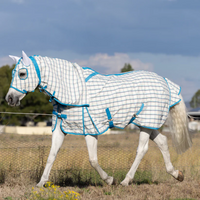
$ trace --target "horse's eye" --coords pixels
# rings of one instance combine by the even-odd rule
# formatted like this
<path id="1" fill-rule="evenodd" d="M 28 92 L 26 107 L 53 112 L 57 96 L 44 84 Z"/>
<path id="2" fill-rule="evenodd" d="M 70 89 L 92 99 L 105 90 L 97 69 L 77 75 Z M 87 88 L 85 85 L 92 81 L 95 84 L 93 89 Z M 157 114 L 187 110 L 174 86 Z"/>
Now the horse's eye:
<path id="1" fill-rule="evenodd" d="M 27 69 L 23 68 L 24 69 L 20 69 L 19 72 L 19 78 L 23 80 L 27 78 L 28 74 L 27 73 Z"/>
<path id="2" fill-rule="evenodd" d="M 20 78 L 23 78 L 26 74 L 27 73 L 20 73 Z"/>

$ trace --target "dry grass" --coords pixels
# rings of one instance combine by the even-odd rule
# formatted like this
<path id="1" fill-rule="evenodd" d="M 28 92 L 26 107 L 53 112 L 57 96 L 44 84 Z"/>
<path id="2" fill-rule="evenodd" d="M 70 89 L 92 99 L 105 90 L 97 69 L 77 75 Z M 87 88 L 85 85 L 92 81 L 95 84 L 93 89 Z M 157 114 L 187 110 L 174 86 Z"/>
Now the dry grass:
<path id="1" fill-rule="evenodd" d="M 60 187 L 59 190 L 62 191 L 72 190 L 80 194 L 82 200 L 141 200 L 179 200 L 200 199 L 200 192 L 199 188 L 200 186 L 198 181 L 194 180 L 190 181 L 185 181 L 180 183 L 173 181 L 168 181 L 164 183 L 154 184 L 145 184 L 137 185 L 133 184 L 127 187 L 120 186 L 107 186 L 105 185 L 101 187 L 94 186 L 78 187 Z M 27 185 L 23 183 L 19 183 L 14 185 L 5 184 L 0 186 L 0 200 L 4 200 L 7 197 L 12 197 L 12 200 L 17 199 L 25 200 L 31 192 L 31 188 L 35 186 L 33 183 Z"/>
<path id="2" fill-rule="evenodd" d="M 149 145 L 149 150 L 143 159 L 139 167 L 134 184 L 126 188 L 119 186 L 107 186 L 101 181 L 96 173 L 90 166 L 88 159 L 88 155 L 84 137 L 80 136 L 75 136 L 69 135 L 65 137 L 64 143 L 57 157 L 51 173 L 50 179 L 55 183 L 66 186 L 60 189 L 67 189 L 71 185 L 76 186 L 72 189 L 81 194 L 82 199 L 176 199 L 187 198 L 200 199 L 200 191 L 199 187 L 200 175 L 199 171 L 200 165 L 200 136 L 197 134 L 193 134 L 193 147 L 182 155 L 177 155 L 172 147 L 170 137 L 168 143 L 173 165 L 178 169 L 184 171 L 185 179 L 184 183 L 179 183 L 166 173 L 163 159 L 161 154 L 152 141 Z M 0 186 L 0 198 L 11 197 L 19 197 L 22 199 L 25 192 L 29 192 L 31 187 L 39 180 L 49 152 L 51 143 L 51 136 L 23 136 L 8 134 L 2 134 L 0 137 L 0 167 L 0 182 L 5 183 Z M 137 133 L 129 133 L 118 135 L 104 135 L 99 137 L 98 152 L 99 163 L 110 175 L 114 175 L 118 182 L 122 180 L 133 162 L 136 152 L 139 134 Z M 76 181 L 72 180 L 74 176 L 78 177 Z M 80 172 L 75 172 L 78 168 Z M 6 174 L 1 174 L 5 172 L 6 170 Z"/>

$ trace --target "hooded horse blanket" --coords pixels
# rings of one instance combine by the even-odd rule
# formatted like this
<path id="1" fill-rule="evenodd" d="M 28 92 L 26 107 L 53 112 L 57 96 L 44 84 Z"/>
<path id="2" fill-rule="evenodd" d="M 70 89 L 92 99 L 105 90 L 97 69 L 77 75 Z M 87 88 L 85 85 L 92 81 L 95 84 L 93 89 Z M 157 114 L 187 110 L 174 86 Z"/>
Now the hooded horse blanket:
<path id="1" fill-rule="evenodd" d="M 64 133 L 82 135 L 96 135 L 104 133 L 108 128 L 117 127 L 122 129 L 132 122 L 135 125 L 152 129 L 157 129 L 161 127 L 166 120 L 170 108 L 180 101 L 180 87 L 169 80 L 158 75 L 152 72 L 142 71 L 134 71 L 126 73 L 110 75 L 102 75 L 89 68 L 81 68 L 78 64 L 55 58 L 51 58 L 38 56 L 30 57 L 36 69 L 39 79 L 39 86 L 41 90 L 50 96 L 54 107 L 53 111 L 52 128 L 54 130 L 57 124 L 57 118 L 61 118 L 61 128 Z"/>

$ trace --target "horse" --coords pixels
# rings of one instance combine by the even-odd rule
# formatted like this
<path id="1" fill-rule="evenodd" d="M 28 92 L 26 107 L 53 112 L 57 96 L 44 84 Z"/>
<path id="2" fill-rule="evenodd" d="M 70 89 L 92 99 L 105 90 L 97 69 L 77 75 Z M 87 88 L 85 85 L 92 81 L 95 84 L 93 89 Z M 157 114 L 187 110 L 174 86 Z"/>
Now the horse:
<path id="1" fill-rule="evenodd" d="M 138 147 L 134 161 L 130 169 L 123 180 L 120 184 L 127 187 L 130 184 L 141 161 L 148 149 L 149 138 L 157 145 L 161 152 L 165 163 L 166 171 L 173 177 L 180 182 L 184 180 L 184 174 L 179 170 L 175 169 L 171 162 L 168 148 L 167 137 L 157 131 L 165 122 L 168 118 L 172 137 L 173 145 L 179 155 L 192 146 L 192 142 L 188 128 L 188 119 L 185 104 L 181 95 L 181 88 L 170 80 L 162 77 L 153 72 L 143 71 L 135 71 L 119 74 L 103 75 L 87 67 L 81 67 L 76 63 L 72 63 L 66 60 L 55 58 L 44 57 L 36 55 L 28 57 L 24 51 L 22 51 L 22 57 L 9 56 L 15 61 L 16 65 L 12 72 L 12 79 L 11 84 L 5 99 L 10 106 L 19 106 L 20 102 L 29 92 L 33 92 L 37 87 L 51 98 L 49 100 L 53 105 L 52 128 L 52 144 L 45 168 L 42 176 L 37 186 L 42 187 L 48 180 L 51 169 L 57 154 L 64 140 L 64 136 L 68 134 L 83 135 L 86 142 L 91 166 L 97 171 L 102 179 L 109 185 L 116 184 L 114 177 L 108 175 L 101 167 L 98 162 L 97 149 L 98 135 L 102 134 L 110 128 L 116 127 L 123 129 L 130 124 L 135 124 L 140 130 Z"/>

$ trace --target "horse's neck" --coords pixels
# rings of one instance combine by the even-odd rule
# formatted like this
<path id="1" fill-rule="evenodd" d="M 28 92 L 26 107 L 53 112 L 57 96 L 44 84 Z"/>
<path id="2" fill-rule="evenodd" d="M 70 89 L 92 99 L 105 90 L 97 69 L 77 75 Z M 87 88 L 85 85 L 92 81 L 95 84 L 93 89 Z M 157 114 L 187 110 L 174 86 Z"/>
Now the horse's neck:
<path id="1" fill-rule="evenodd" d="M 52 58 L 48 57 L 37 56 L 36 58 L 40 72 L 41 78 L 41 86 L 44 86 L 44 84 L 47 84 L 47 75 L 50 76 L 52 76 L 52 70 L 50 70 L 48 69 L 50 65 Z M 45 73 L 48 71 L 49 74 Z M 48 64 L 49 61 L 49 66 Z"/>
<path id="2" fill-rule="evenodd" d="M 63 74 L 59 74 L 60 72 L 61 71 L 57 70 L 61 63 L 65 66 L 73 65 L 72 63 L 66 60 L 65 60 L 54 58 L 38 56 L 36 58 L 38 64 L 39 70 L 40 68 L 41 80 L 41 85 L 44 86 L 44 84 L 48 84 L 47 81 L 49 78 L 50 77 L 55 77 L 57 75 L 59 77 L 63 76 L 61 75 Z"/>

